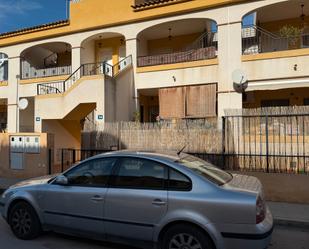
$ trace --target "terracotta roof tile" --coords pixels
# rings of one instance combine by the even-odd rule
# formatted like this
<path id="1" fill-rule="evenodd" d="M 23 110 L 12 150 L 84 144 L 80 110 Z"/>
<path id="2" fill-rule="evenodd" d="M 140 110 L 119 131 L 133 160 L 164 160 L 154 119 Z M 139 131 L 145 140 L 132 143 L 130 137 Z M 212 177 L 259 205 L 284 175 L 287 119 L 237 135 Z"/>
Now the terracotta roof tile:
<path id="1" fill-rule="evenodd" d="M 136 0 L 134 5 L 131 6 L 135 11 L 144 9 L 150 7 L 152 7 L 158 5 L 165 5 L 179 2 L 192 1 L 190 0 L 148 0 L 150 1 L 144 0 Z"/>
<path id="2" fill-rule="evenodd" d="M 2 33 L 0 34 L 0 38 L 5 38 L 22 34 L 28 33 L 30 32 L 43 30 L 53 28 L 64 26 L 69 24 L 69 20 L 63 20 L 55 22 L 54 22 L 41 25 L 31 27 L 18 30 L 10 32 Z"/>

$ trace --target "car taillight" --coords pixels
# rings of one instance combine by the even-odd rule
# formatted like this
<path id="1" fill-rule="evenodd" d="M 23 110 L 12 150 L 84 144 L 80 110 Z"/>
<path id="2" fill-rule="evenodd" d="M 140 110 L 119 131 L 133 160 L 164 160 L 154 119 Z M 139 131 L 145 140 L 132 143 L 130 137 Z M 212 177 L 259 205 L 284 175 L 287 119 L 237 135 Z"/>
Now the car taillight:
<path id="1" fill-rule="evenodd" d="M 264 221 L 266 213 L 266 207 L 264 202 L 260 196 L 259 196 L 257 200 L 256 207 L 256 224 L 258 224 L 262 222 L 263 221 Z"/>

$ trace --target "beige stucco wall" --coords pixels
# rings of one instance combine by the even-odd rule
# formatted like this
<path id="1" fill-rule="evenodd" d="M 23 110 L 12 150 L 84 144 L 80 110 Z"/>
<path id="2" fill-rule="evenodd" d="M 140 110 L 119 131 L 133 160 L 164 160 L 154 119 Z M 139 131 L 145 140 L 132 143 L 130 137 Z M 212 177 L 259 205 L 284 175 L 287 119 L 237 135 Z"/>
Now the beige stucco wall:
<path id="1" fill-rule="evenodd" d="M 51 135 L 44 133 L 37 134 L 31 133 L 32 134 L 26 133 L 11 134 L 7 133 L 0 133 L 0 177 L 11 178 L 28 178 L 40 176 L 48 174 L 48 151 L 53 148 L 53 138 Z M 22 136 L 25 135 L 34 135 L 40 137 L 40 154 L 25 154 L 24 159 L 24 170 L 12 170 L 10 167 L 10 150 L 9 145 L 10 147 L 9 140 L 10 136 Z"/>
<path id="2" fill-rule="evenodd" d="M 309 186 L 308 176 L 304 175 L 280 174 L 265 173 L 249 172 L 241 172 L 240 174 L 250 175 L 258 178 L 262 182 L 267 200 L 270 201 L 278 202 L 301 203 L 305 203 L 309 204 L 309 196 L 308 192 Z"/>

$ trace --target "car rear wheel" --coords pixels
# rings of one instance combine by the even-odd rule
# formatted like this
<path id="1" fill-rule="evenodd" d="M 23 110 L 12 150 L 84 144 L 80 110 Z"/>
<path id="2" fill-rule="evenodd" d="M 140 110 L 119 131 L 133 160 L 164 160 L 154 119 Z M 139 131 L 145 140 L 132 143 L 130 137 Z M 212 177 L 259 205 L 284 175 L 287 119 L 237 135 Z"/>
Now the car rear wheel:
<path id="1" fill-rule="evenodd" d="M 19 202 L 13 206 L 10 212 L 9 218 L 9 222 L 11 229 L 16 237 L 20 238 L 18 239 L 28 240 L 36 238 L 40 234 L 41 230 L 41 225 L 38 217 L 34 209 L 28 204 L 24 202 Z"/>
<path id="2" fill-rule="evenodd" d="M 163 239 L 163 245 L 162 249 L 215 249 L 213 245 L 213 244 L 209 238 L 202 230 L 190 225 L 178 225 L 172 227 L 168 229 Z"/>

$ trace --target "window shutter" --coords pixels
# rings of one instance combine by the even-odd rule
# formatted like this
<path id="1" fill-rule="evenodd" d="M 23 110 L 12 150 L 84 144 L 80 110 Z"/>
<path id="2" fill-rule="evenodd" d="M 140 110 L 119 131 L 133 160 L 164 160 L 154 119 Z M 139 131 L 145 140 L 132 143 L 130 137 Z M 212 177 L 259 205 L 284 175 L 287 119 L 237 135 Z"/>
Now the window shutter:
<path id="1" fill-rule="evenodd" d="M 186 87 L 186 117 L 199 118 L 209 117 L 216 116 L 216 84 L 208 84 L 210 85 L 206 85 L 194 86 Z"/>
<path id="2" fill-rule="evenodd" d="M 185 109 L 184 111 L 185 103 L 185 88 L 181 87 L 176 87 L 174 88 L 169 88 L 159 89 L 159 99 L 160 111 L 160 115 L 163 119 L 180 118 L 184 118 L 185 114 Z"/>

